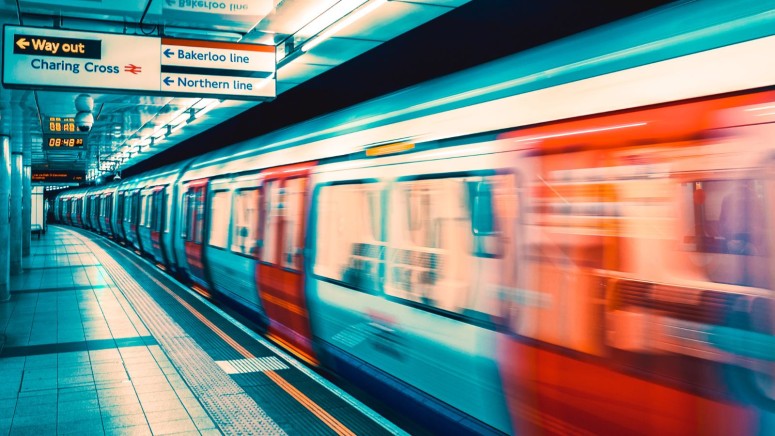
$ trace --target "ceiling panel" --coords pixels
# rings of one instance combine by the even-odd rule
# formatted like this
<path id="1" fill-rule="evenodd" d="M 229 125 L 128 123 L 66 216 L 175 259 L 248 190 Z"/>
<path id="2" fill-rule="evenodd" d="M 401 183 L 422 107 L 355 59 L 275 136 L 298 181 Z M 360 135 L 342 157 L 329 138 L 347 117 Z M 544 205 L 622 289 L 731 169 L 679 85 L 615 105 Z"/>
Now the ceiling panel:
<path id="1" fill-rule="evenodd" d="M 250 0 L 250 11 L 221 13 L 194 10 L 182 3 L 169 0 L 18 0 L 19 18 L 15 0 L 0 0 L 0 23 L 137 35 L 179 37 L 277 45 L 283 54 L 277 77 L 277 90 L 279 94 L 359 55 L 468 1 L 388 1 L 380 4 L 366 16 L 332 33 L 318 45 L 307 52 L 300 50 L 301 45 L 327 28 L 318 26 L 315 34 L 300 35 L 324 17 L 331 17 L 334 11 L 349 12 L 341 5 L 367 5 L 379 0 Z M 12 143 L 22 143 L 34 165 L 48 168 L 114 171 L 135 164 L 194 136 L 259 104 L 254 101 L 225 100 L 102 93 L 88 93 L 94 100 L 95 123 L 82 150 L 48 150 L 43 147 L 41 122 L 45 116 L 74 117 L 77 112 L 74 102 L 81 92 L 0 89 L 0 134 L 10 135 Z"/>
<path id="2" fill-rule="evenodd" d="M 449 8 L 431 5 L 423 5 L 415 3 L 397 2 L 387 2 L 367 17 L 354 22 L 337 33 L 337 37 L 387 41 L 449 11 Z"/>

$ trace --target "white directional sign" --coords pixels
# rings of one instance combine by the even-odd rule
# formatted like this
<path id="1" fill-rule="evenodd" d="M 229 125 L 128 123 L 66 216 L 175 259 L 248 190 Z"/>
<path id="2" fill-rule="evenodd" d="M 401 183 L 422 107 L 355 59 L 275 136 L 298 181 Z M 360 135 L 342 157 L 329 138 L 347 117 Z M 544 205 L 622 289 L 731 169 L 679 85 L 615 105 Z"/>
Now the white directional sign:
<path id="1" fill-rule="evenodd" d="M 6 25 L 4 29 L 2 82 L 9 88 L 87 89 L 97 91 L 118 91 L 170 95 L 205 95 L 219 98 L 262 99 L 275 97 L 275 79 L 274 46 L 268 46 L 185 40 L 35 28 Z"/>
<path id="2" fill-rule="evenodd" d="M 162 65 L 234 70 L 261 72 L 270 72 L 274 70 L 276 60 L 274 46 L 236 44 L 219 42 L 194 41 L 162 38 Z"/>
<path id="3" fill-rule="evenodd" d="M 275 95 L 275 81 L 270 78 L 233 77 L 225 78 L 223 76 L 169 73 L 170 74 L 163 74 L 162 89 L 180 93 L 193 93 L 212 94 L 227 93 L 231 95 L 242 95 L 249 96 L 257 93 Z"/>
<path id="4" fill-rule="evenodd" d="M 263 17 L 271 11 L 273 6 L 273 2 L 269 0 L 166 0 L 163 4 L 164 13 L 166 14 L 172 11 L 225 15 L 243 15 Z"/>
<path id="5" fill-rule="evenodd" d="M 84 32 L 65 32 L 56 30 L 6 26 L 4 30 L 3 73 L 3 83 L 9 85 L 51 86 L 71 88 L 83 87 L 96 88 L 117 88 L 143 91 L 158 88 L 158 78 L 161 73 L 158 55 L 153 49 L 158 46 L 158 39 L 135 36 L 102 34 Z"/>

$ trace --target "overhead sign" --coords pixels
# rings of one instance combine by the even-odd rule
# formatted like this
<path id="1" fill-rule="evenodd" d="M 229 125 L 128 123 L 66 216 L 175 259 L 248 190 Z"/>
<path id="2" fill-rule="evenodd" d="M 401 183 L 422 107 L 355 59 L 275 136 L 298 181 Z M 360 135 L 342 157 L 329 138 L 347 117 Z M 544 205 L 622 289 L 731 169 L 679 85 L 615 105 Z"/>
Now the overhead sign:
<path id="1" fill-rule="evenodd" d="M 273 4 L 271 0 L 165 0 L 163 7 L 163 13 L 167 16 L 166 14 L 172 11 L 202 13 L 224 15 L 243 15 L 263 17 L 272 10 Z"/>
<path id="2" fill-rule="evenodd" d="M 162 38 L 162 57 L 161 61 L 162 81 L 162 90 L 188 94 L 192 93 L 209 95 L 222 93 L 248 97 L 254 95 L 275 95 L 275 81 L 273 75 L 275 68 L 275 52 L 273 46 L 235 44 L 231 43 Z"/>
<path id="3" fill-rule="evenodd" d="M 85 171 L 63 170 L 37 170 L 33 169 L 31 172 L 31 181 L 38 183 L 42 182 L 51 183 L 82 183 L 85 179 Z"/>
<path id="4" fill-rule="evenodd" d="M 252 99 L 263 99 L 275 97 L 275 63 L 274 46 L 223 43 L 208 41 L 199 41 L 36 28 L 6 25 L 4 29 L 3 52 L 3 85 L 10 88 L 77 89 L 101 91 L 130 92 L 177 96 L 209 96 L 217 98 Z"/>
<path id="5" fill-rule="evenodd" d="M 257 77 L 268 77 L 274 70 L 276 61 L 274 46 L 237 44 L 211 41 L 202 41 L 162 38 L 162 65 L 211 69 L 239 71 Z"/>

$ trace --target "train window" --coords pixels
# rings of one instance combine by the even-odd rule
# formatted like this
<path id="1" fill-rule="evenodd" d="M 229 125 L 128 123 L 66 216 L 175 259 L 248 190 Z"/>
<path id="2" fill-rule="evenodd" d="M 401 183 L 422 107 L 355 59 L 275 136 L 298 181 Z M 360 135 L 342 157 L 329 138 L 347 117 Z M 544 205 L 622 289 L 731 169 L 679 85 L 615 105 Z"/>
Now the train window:
<path id="1" fill-rule="evenodd" d="M 187 239 L 197 244 L 201 244 L 203 239 L 203 230 L 205 200 L 204 195 L 204 187 L 190 189 L 188 199 L 188 235 Z"/>
<path id="2" fill-rule="evenodd" d="M 191 242 L 194 238 L 194 223 L 196 211 L 195 200 L 195 195 L 196 195 L 194 190 L 190 190 L 186 195 L 186 205 L 185 209 L 186 213 L 186 240 Z"/>
<path id="3" fill-rule="evenodd" d="M 151 228 L 153 224 L 153 194 L 152 192 L 145 195 L 145 214 L 146 212 L 145 224 L 147 228 Z"/>
<path id="4" fill-rule="evenodd" d="M 123 193 L 117 194 L 116 209 L 116 219 L 117 225 L 121 225 L 124 218 L 124 213 L 125 199 Z"/>
<path id="5" fill-rule="evenodd" d="M 152 231 L 158 231 L 158 213 L 161 208 L 158 199 L 157 192 L 153 191 L 149 196 L 149 226 Z"/>
<path id="6" fill-rule="evenodd" d="M 172 214 L 174 209 L 172 206 L 172 202 L 173 196 L 167 194 L 167 186 L 161 191 L 160 195 L 163 206 L 162 207 L 162 211 L 160 211 L 160 218 L 164 224 L 159 227 L 163 227 L 165 233 L 169 233 L 173 219 Z M 169 215 L 169 219 L 165 219 L 166 215 Z"/>
<path id="7" fill-rule="evenodd" d="M 232 225 L 231 250 L 236 253 L 248 255 L 255 255 L 255 251 L 258 246 L 258 236 L 257 231 L 260 220 L 259 211 L 260 200 L 260 189 L 244 189 L 236 192 L 233 208 L 232 216 L 233 220 Z"/>
<path id="8" fill-rule="evenodd" d="M 303 228 L 302 224 L 304 200 L 306 191 L 307 178 L 294 178 L 285 181 L 284 192 L 285 212 L 283 216 L 283 236 L 281 258 L 280 264 L 284 267 L 296 270 L 301 269 L 301 264 L 303 248 Z"/>
<path id="9" fill-rule="evenodd" d="M 137 191 L 133 194 L 132 198 L 133 200 L 133 221 L 137 222 L 140 218 L 141 208 L 141 198 L 140 193 L 141 192 Z"/>
<path id="10" fill-rule="evenodd" d="M 150 198 L 148 194 L 142 194 L 140 201 L 140 220 L 139 225 L 144 227 L 148 227 L 150 223 L 149 216 L 150 209 L 149 198 Z"/>
<path id="11" fill-rule="evenodd" d="M 141 195 L 140 197 L 139 220 L 138 225 L 141 226 L 145 226 L 146 222 L 146 218 L 147 214 L 146 213 L 147 209 L 146 205 L 147 201 L 147 196 L 145 195 Z"/>
<path id="12" fill-rule="evenodd" d="M 762 287 L 766 286 L 767 268 L 766 264 L 767 246 L 764 187 L 761 181 L 748 179 L 732 180 L 695 181 L 682 184 L 681 189 L 683 200 L 683 215 L 688 218 L 683 223 L 683 245 L 685 249 L 702 253 L 719 258 L 704 263 L 708 278 L 713 282 Z"/>
<path id="13" fill-rule="evenodd" d="M 314 273 L 319 276 L 335 280 L 362 291 L 370 293 L 377 293 L 383 260 L 384 244 L 382 225 L 382 208 L 381 195 L 384 183 L 355 181 L 341 184 L 323 186 L 316 197 L 315 206 L 317 218 L 315 230 L 316 240 L 314 258 Z"/>
<path id="14" fill-rule="evenodd" d="M 188 191 L 182 194 L 181 207 L 181 214 L 180 221 L 181 225 L 180 232 L 180 238 L 186 239 L 189 226 L 188 219 L 189 199 L 190 195 Z"/>
<path id="15" fill-rule="evenodd" d="M 224 249 L 228 246 L 229 224 L 229 215 L 230 191 L 224 190 L 213 192 L 210 207 L 209 245 L 215 247 Z"/>
<path id="16" fill-rule="evenodd" d="M 124 200 L 124 212 L 125 210 L 124 221 L 127 222 L 132 222 L 132 196 L 131 194 L 129 195 L 125 195 Z"/>
<path id="17" fill-rule="evenodd" d="M 277 180 L 272 180 L 265 183 L 264 187 L 266 199 L 265 207 L 263 237 L 264 243 L 261 258 L 262 262 L 277 263 L 277 248 L 278 237 L 277 233 L 281 216 L 284 210 L 284 206 L 282 202 L 282 193 Z"/>
<path id="18" fill-rule="evenodd" d="M 187 201 L 187 205 L 186 209 L 187 213 L 187 234 L 186 239 L 189 241 L 194 241 L 196 232 L 196 217 L 197 213 L 196 200 L 197 193 L 195 189 L 193 189 L 188 192 Z"/>
<path id="19" fill-rule="evenodd" d="M 203 186 L 197 189 L 196 204 L 196 214 L 195 227 L 194 242 L 198 244 L 202 244 L 203 240 L 204 229 L 205 197 L 205 187 Z"/>
<path id="20" fill-rule="evenodd" d="M 152 229 L 156 231 L 160 232 L 164 226 L 164 211 L 165 209 L 164 204 L 166 197 L 165 192 L 165 188 L 162 188 L 154 192 L 153 206 L 153 210 Z"/>
<path id="21" fill-rule="evenodd" d="M 473 240 L 469 194 L 464 177 L 407 180 L 397 183 L 392 193 L 391 210 L 404 211 L 404 214 L 396 214 L 391 221 L 391 236 L 385 292 L 393 296 L 454 312 L 462 312 L 470 291 L 472 278 L 472 263 L 471 255 Z"/>
<path id="22" fill-rule="evenodd" d="M 516 177 L 512 173 L 485 175 L 460 175 L 399 181 L 390 192 L 390 210 L 397 212 L 390 215 L 390 236 L 385 283 L 385 294 L 435 308 L 486 321 L 493 321 L 498 314 L 498 298 L 496 290 L 502 283 L 502 273 L 507 266 L 504 261 L 513 261 L 513 245 L 516 210 Z"/>
<path id="23" fill-rule="evenodd" d="M 145 226 L 146 220 L 146 200 L 147 196 L 143 195 L 140 195 L 139 205 L 138 212 L 138 225 L 141 226 Z"/>

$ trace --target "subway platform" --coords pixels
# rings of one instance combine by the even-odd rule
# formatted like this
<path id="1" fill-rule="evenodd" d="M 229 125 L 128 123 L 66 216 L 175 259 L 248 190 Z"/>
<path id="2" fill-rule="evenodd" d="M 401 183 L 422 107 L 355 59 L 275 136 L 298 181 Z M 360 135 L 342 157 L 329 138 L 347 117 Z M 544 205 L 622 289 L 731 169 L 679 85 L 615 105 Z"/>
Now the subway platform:
<path id="1" fill-rule="evenodd" d="M 24 274 L 11 278 L 12 301 L 0 305 L 0 345 L 0 435 L 95 434 L 344 434 L 405 434 L 402 430 L 360 402 L 139 257 L 105 239 L 68 228 L 51 226 L 46 234 L 32 243 L 30 256 L 25 259 Z"/>

